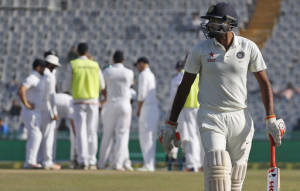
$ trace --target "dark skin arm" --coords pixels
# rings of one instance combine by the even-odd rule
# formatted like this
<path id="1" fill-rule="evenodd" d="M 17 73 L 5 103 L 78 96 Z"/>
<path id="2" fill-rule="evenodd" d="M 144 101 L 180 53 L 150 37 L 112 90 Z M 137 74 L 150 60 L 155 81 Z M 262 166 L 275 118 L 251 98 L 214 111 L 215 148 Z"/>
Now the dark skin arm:
<path id="1" fill-rule="evenodd" d="M 264 104 L 267 116 L 272 115 L 274 115 L 273 95 L 271 83 L 270 82 L 267 75 L 266 70 L 262 70 L 264 71 L 255 72 L 254 74 L 259 84 L 261 92 L 262 100 Z"/>
<path id="2" fill-rule="evenodd" d="M 173 122 L 177 122 L 179 115 L 185 103 L 187 98 L 190 91 L 190 89 L 197 75 L 198 74 L 194 74 L 186 72 L 185 72 L 182 80 L 180 85 L 178 87 L 175 98 L 174 99 L 170 115 L 169 120 Z"/>
<path id="3" fill-rule="evenodd" d="M 101 95 L 102 94 L 104 98 L 99 104 L 99 108 L 101 108 L 104 103 L 106 102 L 107 98 L 107 94 L 106 87 L 105 89 L 101 91 Z"/>

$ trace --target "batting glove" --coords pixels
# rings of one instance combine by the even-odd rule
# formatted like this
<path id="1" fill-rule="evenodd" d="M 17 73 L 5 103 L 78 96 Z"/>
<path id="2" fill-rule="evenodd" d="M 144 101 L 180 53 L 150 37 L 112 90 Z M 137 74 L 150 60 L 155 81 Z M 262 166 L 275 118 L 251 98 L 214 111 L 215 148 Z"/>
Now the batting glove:
<path id="1" fill-rule="evenodd" d="M 167 121 L 166 124 L 167 125 L 163 128 L 162 128 L 160 137 L 159 138 L 160 142 L 162 145 L 167 155 L 168 154 L 169 154 L 174 147 L 179 147 L 180 145 L 180 136 L 179 132 L 176 132 L 177 124 L 177 123 L 169 121 Z"/>
<path id="2" fill-rule="evenodd" d="M 281 139 L 284 133 L 285 133 L 286 127 L 284 122 L 283 119 L 280 119 L 276 120 L 276 116 L 275 115 L 271 115 L 266 117 L 266 128 L 267 136 L 270 135 L 273 139 L 276 146 L 280 146 L 281 144 Z"/>

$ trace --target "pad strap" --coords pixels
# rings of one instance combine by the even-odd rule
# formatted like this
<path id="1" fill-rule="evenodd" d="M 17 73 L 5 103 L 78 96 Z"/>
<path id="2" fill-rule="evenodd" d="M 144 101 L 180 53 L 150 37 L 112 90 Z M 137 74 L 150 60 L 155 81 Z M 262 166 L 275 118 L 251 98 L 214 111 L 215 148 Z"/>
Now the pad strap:
<path id="1" fill-rule="evenodd" d="M 231 182 L 230 178 L 231 168 L 231 162 L 230 157 L 227 151 L 221 150 L 217 150 L 219 151 L 215 151 L 207 152 L 205 155 L 204 167 L 205 183 L 205 191 L 230 191 L 231 189 Z"/>
<path id="2" fill-rule="evenodd" d="M 231 191 L 241 191 L 242 189 L 243 182 L 245 178 L 247 169 L 247 164 L 235 164 L 232 169 L 231 184 Z"/>

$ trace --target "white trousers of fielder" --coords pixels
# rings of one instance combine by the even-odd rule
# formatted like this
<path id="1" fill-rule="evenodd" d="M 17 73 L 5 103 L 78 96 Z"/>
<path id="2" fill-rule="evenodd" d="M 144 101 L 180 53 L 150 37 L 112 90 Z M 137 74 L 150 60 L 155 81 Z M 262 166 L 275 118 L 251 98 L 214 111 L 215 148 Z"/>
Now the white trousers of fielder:
<path id="1" fill-rule="evenodd" d="M 49 166 L 53 165 L 53 151 L 55 134 L 56 126 L 56 120 L 52 120 L 51 117 L 50 112 L 46 110 L 42 110 L 41 113 L 41 129 L 43 137 L 39 155 L 40 155 L 42 162 L 44 166 Z"/>
<path id="2" fill-rule="evenodd" d="M 96 165 L 96 156 L 98 144 L 98 137 L 97 133 L 98 127 L 99 111 L 98 104 L 74 104 L 74 120 L 76 131 L 76 140 L 78 157 L 77 157 L 79 164 L 82 164 L 86 166 L 92 165 Z"/>
<path id="3" fill-rule="evenodd" d="M 39 150 L 42 138 L 42 133 L 40 129 L 40 115 L 38 112 L 22 108 L 21 114 L 22 120 L 27 130 L 28 136 L 26 146 L 26 158 L 25 165 L 23 166 L 27 167 L 28 165 L 37 164 L 37 160 L 38 150 Z"/>
<path id="4" fill-rule="evenodd" d="M 245 177 L 249 155 L 251 147 L 254 130 L 253 121 L 249 112 L 247 109 L 230 112 L 219 112 L 207 109 L 201 108 L 199 111 L 200 129 L 200 133 L 203 146 L 205 151 L 205 156 L 208 152 L 215 151 L 225 151 L 229 153 L 230 158 L 232 166 L 232 172 L 230 184 L 231 184 L 231 190 L 240 191 Z M 204 167 L 205 187 L 205 191 L 209 191 L 208 185 L 209 185 L 208 175 Z"/>
<path id="5" fill-rule="evenodd" d="M 178 129 L 180 133 L 181 143 L 182 143 L 182 147 L 185 157 L 185 164 L 186 168 L 194 168 L 195 171 L 198 171 L 199 168 L 202 167 L 204 159 L 204 150 L 203 150 L 200 138 L 199 128 L 197 122 L 197 118 L 198 108 L 183 108 L 179 116 L 178 123 Z"/>
<path id="6" fill-rule="evenodd" d="M 98 164 L 99 168 L 105 168 L 108 161 L 110 163 L 110 167 L 118 169 L 125 167 L 131 167 L 131 162 L 129 158 L 129 135 L 131 122 L 132 108 L 129 100 L 120 100 L 113 102 L 108 102 L 104 104 L 101 112 L 101 116 L 103 124 L 103 131 L 100 151 L 99 154 L 99 160 Z"/>
<path id="7" fill-rule="evenodd" d="M 155 156 L 156 146 L 157 130 L 159 115 L 159 110 L 157 105 L 152 105 L 148 104 L 150 105 L 144 105 L 142 106 L 140 115 L 138 123 L 139 123 L 139 141 L 143 157 L 144 162 L 143 167 L 148 169 L 151 170 L 155 170 Z"/>

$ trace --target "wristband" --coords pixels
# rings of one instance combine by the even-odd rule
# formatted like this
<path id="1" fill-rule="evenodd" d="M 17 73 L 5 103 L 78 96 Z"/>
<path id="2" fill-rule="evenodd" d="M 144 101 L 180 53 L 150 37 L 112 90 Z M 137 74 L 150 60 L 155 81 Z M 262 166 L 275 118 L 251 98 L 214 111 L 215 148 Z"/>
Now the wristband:
<path id="1" fill-rule="evenodd" d="M 179 124 L 177 122 L 173 122 L 173 121 L 168 120 L 167 119 L 166 124 L 172 125 L 170 126 L 175 126 L 175 127 Z"/>
<path id="2" fill-rule="evenodd" d="M 273 115 L 269 115 L 265 117 L 265 121 L 266 120 L 273 118 L 276 118 L 276 115 L 274 113 Z"/>

